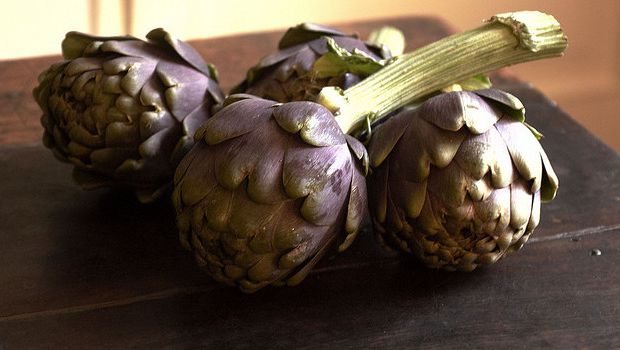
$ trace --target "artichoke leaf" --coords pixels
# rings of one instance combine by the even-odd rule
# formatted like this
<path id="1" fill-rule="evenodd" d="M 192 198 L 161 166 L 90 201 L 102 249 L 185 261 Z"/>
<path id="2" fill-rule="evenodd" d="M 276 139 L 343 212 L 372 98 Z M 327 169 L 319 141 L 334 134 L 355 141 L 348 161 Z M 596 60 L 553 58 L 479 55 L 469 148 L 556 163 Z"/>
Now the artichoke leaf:
<path id="1" fill-rule="evenodd" d="M 367 54 L 360 50 L 354 49 L 352 53 L 339 46 L 333 38 L 325 37 L 327 44 L 328 52 L 321 56 L 314 64 L 312 70 L 312 76 L 321 79 L 321 78 L 336 77 L 348 73 L 357 74 L 363 76 L 369 76 L 383 67 L 384 63 L 373 58 Z"/>
<path id="2" fill-rule="evenodd" d="M 455 83 L 460 86 L 462 90 L 468 91 L 472 91 L 484 89 L 489 89 L 493 86 L 488 76 L 484 74 L 479 74 L 465 80 Z"/>
<path id="3" fill-rule="evenodd" d="M 510 185 L 511 191 L 510 220 L 511 227 L 518 229 L 527 224 L 530 218 L 532 209 L 532 198 L 526 181 L 522 179 L 518 179 Z"/>
<path id="4" fill-rule="evenodd" d="M 538 144 L 538 142 L 533 135 L 520 125 L 512 125 L 519 122 L 511 118 L 502 118 L 495 126 L 503 139 L 510 154 L 514 165 L 521 176 L 527 180 L 532 180 L 530 189 L 531 193 L 538 192 L 541 187 L 543 166 Z"/>
<path id="5" fill-rule="evenodd" d="M 473 135 L 465 139 L 455 157 L 455 160 L 459 165 L 468 175 L 477 180 L 481 179 L 490 172 L 493 187 L 497 188 L 501 188 L 510 184 L 514 177 L 511 157 L 500 134 L 495 128 L 491 128 L 485 134 Z"/>
<path id="6" fill-rule="evenodd" d="M 207 84 L 205 80 L 192 83 L 180 83 L 165 90 L 165 99 L 171 113 L 177 121 L 182 122 L 191 114 L 203 112 L 206 117 L 209 113 L 209 109 L 204 107 L 205 105 L 209 105 L 210 103 L 205 92 L 207 91 Z"/>
<path id="7" fill-rule="evenodd" d="M 157 28 L 147 33 L 146 38 L 148 39 L 170 47 L 182 58 L 193 67 L 207 76 L 217 81 L 217 72 L 214 66 L 206 63 L 198 52 L 188 44 L 179 40 L 170 33 L 162 28 Z"/>
<path id="8" fill-rule="evenodd" d="M 474 91 L 475 94 L 489 100 L 493 101 L 497 103 L 501 106 L 503 111 L 520 122 L 524 123 L 525 119 L 525 108 L 521 101 L 518 98 L 511 94 L 497 89 L 483 89 Z"/>
<path id="9" fill-rule="evenodd" d="M 111 40 L 120 41 L 137 40 L 137 38 L 130 36 L 114 36 L 104 37 L 96 36 L 74 31 L 72 31 L 67 33 L 61 45 L 63 57 L 68 60 L 74 59 L 82 56 L 85 52 L 86 48 L 94 42 L 101 42 Z"/>
<path id="10" fill-rule="evenodd" d="M 247 194 L 254 201 L 258 203 L 268 203 L 270 204 L 284 201 L 288 199 L 282 183 L 282 170 L 284 162 L 285 151 L 274 147 L 269 147 L 264 153 L 260 155 L 261 159 L 256 165 L 254 171 L 248 175 Z M 271 142 L 283 144 L 286 143 L 285 134 L 281 133 L 276 137 L 272 137 Z"/>
<path id="11" fill-rule="evenodd" d="M 281 50 L 317 39 L 324 36 L 345 36 L 345 34 L 336 29 L 318 24 L 310 23 L 303 23 L 293 27 L 289 28 L 280 41 L 278 45 L 278 49 Z"/>
<path id="12" fill-rule="evenodd" d="M 306 76 L 307 72 L 310 72 L 317 56 L 315 52 L 308 46 L 301 46 L 296 53 L 278 65 L 272 75 L 276 80 L 282 83 L 286 82 L 290 78 L 294 76 L 298 77 L 302 77 Z"/>
<path id="13" fill-rule="evenodd" d="M 387 157 L 409 127 L 410 120 L 406 115 L 406 113 L 400 113 L 390 118 L 378 127 L 373 130 L 373 137 L 371 138 L 370 145 L 368 148 L 370 163 L 371 167 L 379 167 Z"/>
<path id="14" fill-rule="evenodd" d="M 310 259 L 306 261 L 302 268 L 295 272 L 292 276 L 287 278 L 286 283 L 289 286 L 294 286 L 301 283 L 320 259 L 326 254 L 330 246 L 329 242 L 323 242 L 322 247 Z M 290 256 L 286 255 L 286 260 L 281 260 L 281 265 L 287 260 L 292 260 Z M 332 238 L 330 241 L 334 239 Z"/>
<path id="15" fill-rule="evenodd" d="M 231 94 L 236 94 L 245 92 L 249 86 L 256 80 L 260 79 L 268 70 L 268 68 L 291 57 L 296 55 L 300 49 L 301 45 L 287 48 L 279 51 L 271 55 L 266 56 L 261 59 L 257 65 L 248 70 L 244 81 L 231 89 Z"/>
<path id="16" fill-rule="evenodd" d="M 474 94 L 464 91 L 454 91 L 436 96 L 429 99 L 420 107 L 419 112 L 422 117 L 430 123 L 442 129 L 450 131 L 458 131 L 465 125 L 472 133 L 479 134 L 484 132 L 494 124 L 501 117 L 501 113 L 497 113 L 486 103 L 484 99 Z"/>
<path id="17" fill-rule="evenodd" d="M 530 124 L 526 122 L 523 122 L 524 126 L 532 133 L 537 140 L 541 140 L 544 136 L 544 135 Z"/>
<path id="18" fill-rule="evenodd" d="M 381 223 L 385 223 L 388 209 L 388 194 L 389 188 L 388 181 L 390 169 L 389 162 L 378 168 L 373 168 L 370 175 L 373 185 L 368 186 L 368 194 L 372 204 L 372 213 L 375 220 Z"/>
<path id="19" fill-rule="evenodd" d="M 347 214 L 345 226 L 345 230 L 348 234 L 338 248 L 338 251 L 342 252 L 348 248 L 355 238 L 364 218 L 367 214 L 367 189 L 364 177 L 358 173 L 353 173 L 351 180 L 351 185 L 349 193 L 349 199 L 347 207 Z"/>
<path id="20" fill-rule="evenodd" d="M 89 71 L 96 70 L 100 70 L 103 59 L 99 57 L 80 57 L 69 62 L 64 71 L 64 75 L 72 77 L 82 73 Z M 70 84 L 63 83 L 64 87 L 70 86 Z"/>
<path id="21" fill-rule="evenodd" d="M 349 194 L 353 169 L 354 166 L 347 145 L 337 145 L 326 147 L 292 147 L 287 150 L 284 161 L 282 180 L 287 194 L 293 198 L 306 197 L 301 208 L 301 215 L 307 220 L 315 225 L 332 225 L 340 219 L 338 214 L 346 201 Z"/>
<path id="22" fill-rule="evenodd" d="M 347 134 L 345 137 L 350 150 L 354 153 L 353 154 L 360 163 L 365 175 L 367 175 L 369 171 L 370 165 L 369 156 L 367 151 L 363 144 L 355 138 Z"/>
<path id="23" fill-rule="evenodd" d="M 285 104 L 276 108 L 273 112 L 273 117 L 282 128 L 291 133 L 299 133 L 303 141 L 314 146 L 320 147 L 325 146 L 341 145 L 345 143 L 345 139 L 343 134 L 337 124 L 333 122 L 334 118 L 331 113 L 320 105 L 312 102 L 302 101 L 298 101 Z"/>
<path id="24" fill-rule="evenodd" d="M 187 156 L 183 158 L 177 169 L 176 176 L 174 180 L 175 186 L 181 191 L 179 196 L 184 205 L 191 206 L 196 204 L 208 195 L 218 186 L 213 168 L 214 161 L 209 153 L 204 151 L 206 147 L 201 143 L 197 143 L 195 147 L 189 152 Z M 203 171 L 200 173 L 186 171 L 190 166 L 198 167 Z"/>
<path id="25" fill-rule="evenodd" d="M 538 145 L 543 165 L 543 176 L 541 190 L 541 199 L 544 203 L 552 200 L 555 198 L 559 185 L 559 180 L 554 170 L 546 153 L 540 144 Z"/>
<path id="26" fill-rule="evenodd" d="M 363 55 L 369 56 L 377 61 L 384 59 L 388 59 L 392 57 L 388 52 L 383 52 L 375 53 L 375 46 L 366 42 L 355 38 L 334 36 L 336 37 L 330 37 L 335 43 L 339 47 L 350 53 L 358 51 Z M 319 39 L 310 42 L 305 45 L 313 50 L 317 55 L 321 56 L 327 53 L 331 50 L 325 36 Z"/>
<path id="27" fill-rule="evenodd" d="M 231 104 L 225 107 L 216 114 L 207 120 L 196 132 L 195 139 L 203 139 L 209 144 L 214 145 L 250 132 L 256 129 L 260 123 L 266 119 L 270 118 L 272 110 L 268 107 L 274 106 L 275 102 L 271 101 L 253 98 L 247 98 Z"/>

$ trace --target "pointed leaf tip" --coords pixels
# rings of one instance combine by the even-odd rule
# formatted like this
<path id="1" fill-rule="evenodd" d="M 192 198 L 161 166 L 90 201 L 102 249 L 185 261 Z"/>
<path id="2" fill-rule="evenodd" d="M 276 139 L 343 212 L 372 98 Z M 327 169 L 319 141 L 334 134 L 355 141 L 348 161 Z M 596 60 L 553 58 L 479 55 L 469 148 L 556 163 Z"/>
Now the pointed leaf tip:
<path id="1" fill-rule="evenodd" d="M 318 39 L 323 36 L 347 36 L 346 34 L 334 28 L 318 24 L 310 23 L 303 23 L 293 27 L 289 28 L 280 41 L 278 45 L 278 49 L 281 50 L 286 48 Z"/>

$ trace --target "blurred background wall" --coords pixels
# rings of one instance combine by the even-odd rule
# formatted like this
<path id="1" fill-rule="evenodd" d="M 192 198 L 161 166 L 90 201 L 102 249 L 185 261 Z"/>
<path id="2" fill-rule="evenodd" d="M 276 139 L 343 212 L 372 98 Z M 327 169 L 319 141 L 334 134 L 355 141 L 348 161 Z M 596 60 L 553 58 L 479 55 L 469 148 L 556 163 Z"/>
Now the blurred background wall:
<path id="1" fill-rule="evenodd" d="M 66 31 L 75 30 L 101 35 L 131 34 L 142 38 L 151 28 L 163 27 L 183 39 L 203 38 L 266 30 L 282 30 L 303 21 L 337 24 L 343 22 L 413 15 L 429 15 L 441 17 L 456 29 L 466 29 L 478 25 L 482 20 L 496 13 L 517 10 L 536 9 L 553 14 L 562 24 L 569 38 L 569 48 L 564 58 L 530 63 L 512 68 L 517 75 L 543 91 L 583 125 L 620 152 L 620 89 L 617 82 L 620 77 L 620 1 L 612 0 L 585 1 L 573 0 L 561 0 L 537 1 L 533 0 L 507 1 L 458 0 L 446 1 L 420 0 L 363 0 L 349 1 L 327 0 L 265 0 L 261 1 L 207 0 L 3 0 L 0 25 L 0 59 L 16 59 L 31 56 L 59 54 L 61 41 Z"/>

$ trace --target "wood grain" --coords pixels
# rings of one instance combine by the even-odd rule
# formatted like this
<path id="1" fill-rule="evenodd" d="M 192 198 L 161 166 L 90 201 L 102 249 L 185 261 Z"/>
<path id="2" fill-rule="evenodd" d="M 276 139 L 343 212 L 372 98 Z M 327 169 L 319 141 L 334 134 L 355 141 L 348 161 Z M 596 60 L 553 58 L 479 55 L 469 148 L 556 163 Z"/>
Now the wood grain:
<path id="1" fill-rule="evenodd" d="M 57 162 L 39 142 L 38 111 L 28 92 L 36 80 L 35 73 L 58 58 L 50 58 L 0 63 L 0 74 L 7 73 L 9 83 L 0 88 L 0 187 L 0 349 L 27 348 L 360 348 L 479 348 L 503 346 L 509 348 L 620 348 L 620 282 L 616 277 L 620 272 L 620 157 L 537 91 L 513 78 L 495 76 L 496 85 L 518 95 L 526 106 L 528 120 L 546 135 L 542 142 L 561 180 L 557 200 L 543 207 L 541 225 L 525 248 L 495 265 L 469 274 L 426 270 L 410 258 L 386 255 L 377 247 L 369 231 L 365 231 L 346 254 L 322 261 L 306 281 L 296 288 L 267 288 L 251 296 L 213 283 L 178 245 L 171 206 L 165 201 L 146 206 L 138 204 L 131 194 L 119 191 L 82 192 L 70 179 L 71 166 Z M 200 51 L 219 65 L 223 85 L 228 88 L 242 78 L 246 67 L 271 50 L 281 33 L 267 33 L 193 42 Z M 394 24 L 406 29 L 410 47 L 444 36 L 449 29 L 441 22 L 427 18 L 412 18 Z M 366 22 L 345 27 L 365 34 L 378 23 Z M 600 256 L 590 254 L 595 249 L 602 251 Z"/>
<path id="2" fill-rule="evenodd" d="M 431 272 L 412 262 L 394 261 L 335 270 L 313 275 L 299 288 L 274 288 L 252 295 L 244 295 L 232 290 L 217 288 L 163 298 L 89 310 L 45 315 L 17 320 L 0 321 L 0 333 L 6 348 L 30 348 L 34 345 L 46 348 L 205 348 L 209 349 L 250 348 L 288 349 L 347 348 L 480 348 L 490 347 L 575 349 L 580 348 L 612 349 L 620 347 L 617 325 L 620 321 L 620 285 L 609 278 L 620 273 L 620 250 L 617 243 L 620 230 L 589 236 L 576 242 L 569 240 L 555 240 L 531 244 L 518 256 L 490 269 L 484 269 L 472 274 Z M 602 256 L 590 256 L 591 249 L 602 249 Z"/>

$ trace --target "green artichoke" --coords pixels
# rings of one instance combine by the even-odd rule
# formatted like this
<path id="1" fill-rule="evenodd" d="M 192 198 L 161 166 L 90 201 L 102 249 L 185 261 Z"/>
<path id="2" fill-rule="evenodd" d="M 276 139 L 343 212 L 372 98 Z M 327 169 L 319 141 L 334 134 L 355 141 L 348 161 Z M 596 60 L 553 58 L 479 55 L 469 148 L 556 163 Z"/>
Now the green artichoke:
<path id="1" fill-rule="evenodd" d="M 357 72 L 342 71 L 327 77 L 318 77 L 313 75 L 313 67 L 316 61 L 330 50 L 328 37 L 340 48 L 377 62 L 391 58 L 390 50 L 385 46 L 363 41 L 352 35 L 347 35 L 333 28 L 316 24 L 305 23 L 289 29 L 279 42 L 278 51 L 261 59 L 259 63 L 248 71 L 246 79 L 236 87 L 232 89 L 231 93 L 246 93 L 281 102 L 300 101 L 304 100 L 311 101 L 315 99 L 321 89 L 326 86 L 336 86 L 346 89 L 360 81 L 364 76 Z"/>
<path id="2" fill-rule="evenodd" d="M 176 165 L 193 144 L 193 132 L 211 115 L 211 107 L 223 100 L 223 95 L 217 83 L 214 68 L 206 63 L 191 46 L 174 38 L 163 29 L 156 29 L 147 34 L 148 42 L 131 37 L 97 37 L 75 32 L 68 33 L 62 45 L 65 60 L 53 65 L 39 76 L 39 85 L 32 92 L 43 112 L 41 122 L 44 128 L 43 142 L 59 159 L 74 164 L 74 178 L 83 187 L 87 189 L 103 186 L 120 186 L 132 188 L 142 202 L 148 202 L 160 196 L 170 186 Z"/>
<path id="3" fill-rule="evenodd" d="M 520 249 L 539 223 L 541 201 L 553 200 L 558 187 L 558 180 L 544 151 L 535 136 L 524 122 L 524 108 L 520 101 L 510 94 L 495 89 L 487 89 L 472 92 L 458 91 L 438 95 L 427 100 L 417 109 L 404 110 L 377 127 L 374 131 L 368 150 L 373 173 L 368 179 L 371 212 L 378 237 L 386 245 L 415 255 L 429 267 L 470 271 L 479 265 L 493 263 L 509 252 Z"/>
<path id="4" fill-rule="evenodd" d="M 177 211 L 177 223 L 182 244 L 194 252 L 197 261 L 216 281 L 238 286 L 242 291 L 252 292 L 270 284 L 283 284 L 294 285 L 300 283 L 322 256 L 336 245 L 341 252 L 351 244 L 367 211 L 366 186 L 361 162 L 367 160 L 365 148 L 358 141 L 342 132 L 331 113 L 321 105 L 310 102 L 292 102 L 284 104 L 247 95 L 233 95 L 225 102 L 226 106 L 206 122 L 196 133 L 196 144 L 181 162 L 175 175 L 173 201 Z"/>

